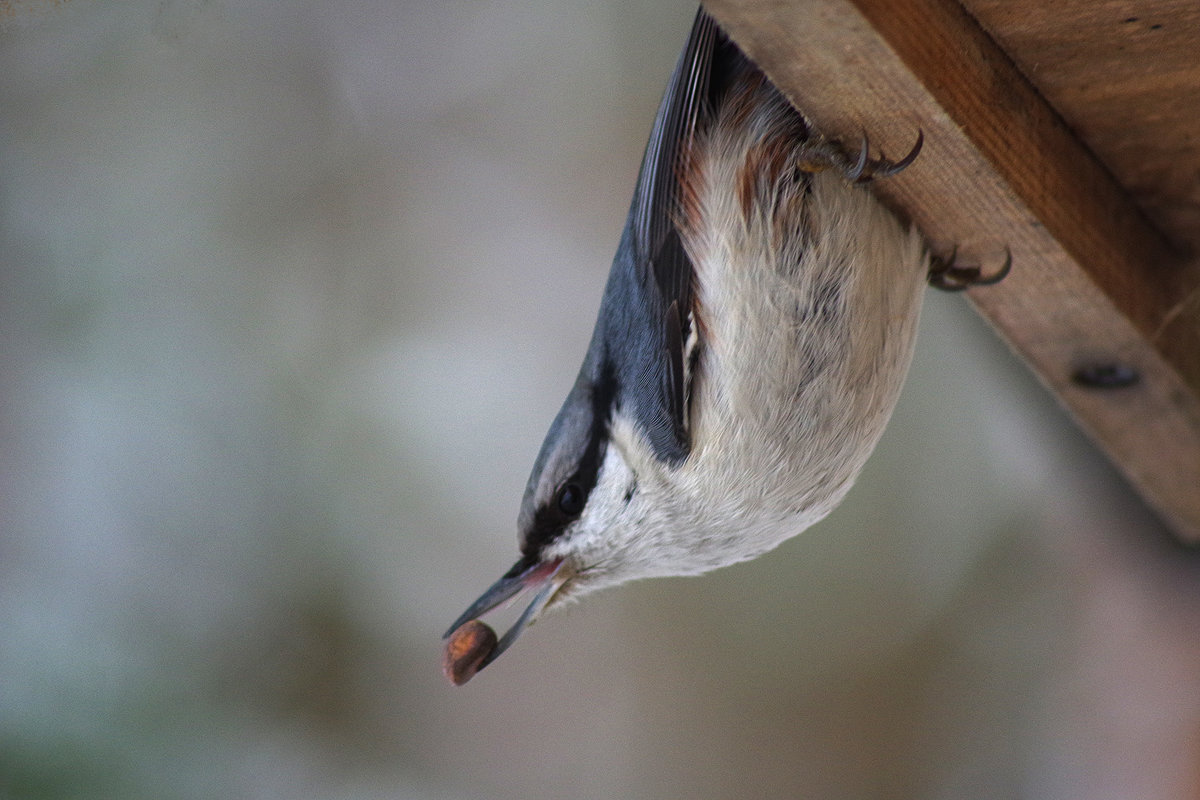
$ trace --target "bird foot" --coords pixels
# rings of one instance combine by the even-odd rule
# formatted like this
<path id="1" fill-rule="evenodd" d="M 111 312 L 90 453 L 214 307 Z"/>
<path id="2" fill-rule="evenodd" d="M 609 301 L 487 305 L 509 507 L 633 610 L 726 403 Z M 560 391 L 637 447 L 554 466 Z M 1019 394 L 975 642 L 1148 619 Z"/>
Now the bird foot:
<path id="1" fill-rule="evenodd" d="M 956 264 L 957 249 L 955 248 L 947 258 L 933 255 L 928 275 L 928 283 L 933 287 L 943 291 L 955 292 L 978 286 L 987 286 L 997 284 L 1006 277 L 1011 270 L 1012 262 L 1011 252 L 1006 249 L 1006 256 L 1004 262 L 997 271 L 989 275 L 984 275 L 980 266 L 976 265 L 969 266 Z"/>
<path id="2" fill-rule="evenodd" d="M 907 155 L 897 161 L 890 161 L 881 151 L 879 159 L 871 159 L 869 155 L 870 146 L 868 138 L 864 131 L 857 161 L 846 170 L 846 178 L 853 183 L 866 183 L 878 178 L 884 178 L 893 176 L 904 170 L 915 161 L 923 146 L 923 132 L 918 130 L 917 140 Z"/>

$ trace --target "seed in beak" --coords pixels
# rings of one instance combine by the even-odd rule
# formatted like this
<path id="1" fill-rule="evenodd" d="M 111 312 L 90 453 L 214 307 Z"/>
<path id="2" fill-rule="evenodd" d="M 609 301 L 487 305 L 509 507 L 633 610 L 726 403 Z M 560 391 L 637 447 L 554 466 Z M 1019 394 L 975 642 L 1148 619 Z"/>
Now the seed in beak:
<path id="1" fill-rule="evenodd" d="M 498 644 L 497 634 L 489 625 L 477 619 L 472 619 L 459 626 L 448 638 L 444 649 L 442 666 L 444 674 L 456 686 L 463 685 L 472 678 L 487 661 Z"/>

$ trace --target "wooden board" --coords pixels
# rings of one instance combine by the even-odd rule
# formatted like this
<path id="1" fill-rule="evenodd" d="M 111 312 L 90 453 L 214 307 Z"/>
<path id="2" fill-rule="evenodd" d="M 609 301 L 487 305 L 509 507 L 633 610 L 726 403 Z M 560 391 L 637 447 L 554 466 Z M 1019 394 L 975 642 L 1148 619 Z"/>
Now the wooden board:
<path id="1" fill-rule="evenodd" d="M 828 135 L 857 141 L 864 131 L 889 154 L 904 154 L 920 128 L 927 139 L 921 158 L 900 176 L 875 183 L 877 193 L 915 222 L 937 249 L 948 252 L 957 244 L 962 259 L 997 265 L 1008 247 L 1015 262 L 1012 275 L 1000 285 L 971 291 L 972 301 L 1099 443 L 1151 505 L 1187 542 L 1200 540 L 1200 273 L 1179 245 L 1196 238 L 1181 215 L 1175 228 L 1153 217 L 1158 207 L 1138 205 L 996 42 L 954 0 L 712 0 L 706 6 L 787 95 Z"/>
<path id="2" fill-rule="evenodd" d="M 1200 3 L 1195 0 L 1118 0 L 1057 0 L 1047 3 L 1006 0 L 964 0 L 965 7 L 1087 147 L 1099 158 L 1131 198 L 1171 240 L 1191 253 L 1200 252 Z"/>

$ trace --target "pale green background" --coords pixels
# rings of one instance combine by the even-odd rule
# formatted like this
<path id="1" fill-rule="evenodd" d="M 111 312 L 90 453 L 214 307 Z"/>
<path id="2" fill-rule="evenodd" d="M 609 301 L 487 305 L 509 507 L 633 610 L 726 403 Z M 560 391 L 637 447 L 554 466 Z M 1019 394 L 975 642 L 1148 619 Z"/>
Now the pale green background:
<path id="1" fill-rule="evenodd" d="M 15 798 L 983 798 L 1166 798 L 1196 791 L 1200 761 L 1200 565 L 1163 530 L 959 296 L 929 295 L 916 362 L 893 424 L 856 490 L 832 518 L 764 558 L 702 578 L 653 581 L 605 594 L 536 625 L 511 652 L 462 690 L 448 687 L 438 670 L 442 629 L 516 557 L 514 519 L 528 468 L 583 353 L 655 106 L 695 9 L 691 5 L 569 0 L 416 3 L 104 2 L 6 3 L 0 38 L 0 796 Z"/>

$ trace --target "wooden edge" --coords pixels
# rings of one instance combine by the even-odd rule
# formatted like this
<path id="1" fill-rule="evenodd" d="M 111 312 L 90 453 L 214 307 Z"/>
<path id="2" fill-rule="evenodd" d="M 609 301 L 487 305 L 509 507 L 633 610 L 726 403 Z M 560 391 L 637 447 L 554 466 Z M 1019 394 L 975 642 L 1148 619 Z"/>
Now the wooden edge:
<path id="1" fill-rule="evenodd" d="M 920 128 L 926 137 L 922 155 L 908 171 L 874 184 L 877 194 L 919 226 L 937 253 L 958 248 L 959 260 L 998 266 L 1008 247 L 1015 266 L 1002 284 L 970 291 L 970 298 L 1183 540 L 1200 543 L 1200 271 L 1183 261 L 973 19 L 954 0 L 713 0 L 705 6 L 824 134 L 856 143 L 866 131 L 874 148 L 895 155 L 906 153 Z M 1086 385 L 1087 369 L 1096 367 L 1107 386 Z"/>

